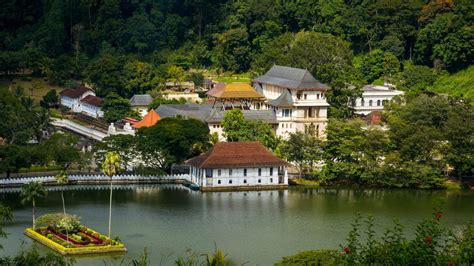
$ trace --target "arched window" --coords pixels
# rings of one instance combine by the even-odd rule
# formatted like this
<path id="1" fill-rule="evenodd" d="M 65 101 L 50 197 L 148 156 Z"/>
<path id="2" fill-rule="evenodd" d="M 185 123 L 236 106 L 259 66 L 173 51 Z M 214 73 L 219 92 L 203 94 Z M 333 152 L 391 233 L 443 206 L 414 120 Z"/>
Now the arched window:
<path id="1" fill-rule="evenodd" d="M 369 100 L 369 106 L 372 106 L 373 102 L 372 100 Z"/>
<path id="2" fill-rule="evenodd" d="M 365 106 L 365 101 L 362 97 L 361 104 L 361 106 Z"/>
<path id="3" fill-rule="evenodd" d="M 258 183 L 261 183 L 261 179 L 258 179 Z"/>
<path id="4" fill-rule="evenodd" d="M 221 184 L 221 180 L 218 180 L 218 184 Z"/>
<path id="5" fill-rule="evenodd" d="M 247 182 L 246 178 L 245 180 L 244 178 L 243 183 L 246 184 Z"/>
<path id="6" fill-rule="evenodd" d="M 232 184 L 232 180 L 229 180 L 229 184 Z"/>
<path id="7" fill-rule="evenodd" d="M 379 100 L 377 100 L 377 106 L 380 106 L 381 105 L 381 101 Z"/>

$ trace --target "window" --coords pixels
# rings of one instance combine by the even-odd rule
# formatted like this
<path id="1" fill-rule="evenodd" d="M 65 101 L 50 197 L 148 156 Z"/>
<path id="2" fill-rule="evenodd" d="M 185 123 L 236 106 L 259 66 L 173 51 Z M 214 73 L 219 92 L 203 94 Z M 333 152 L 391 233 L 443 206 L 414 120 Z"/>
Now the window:
<path id="1" fill-rule="evenodd" d="M 232 176 L 232 169 L 229 169 L 229 176 Z"/>
<path id="2" fill-rule="evenodd" d="M 292 115 L 292 109 L 282 109 L 282 116 L 285 117 L 291 117 Z"/>
<path id="3" fill-rule="evenodd" d="M 379 100 L 377 100 L 377 106 L 380 106 L 381 105 L 381 101 Z"/>
<path id="4" fill-rule="evenodd" d="M 318 92 L 317 97 L 318 101 L 320 98 L 320 94 Z"/>
<path id="5" fill-rule="evenodd" d="M 247 176 L 247 169 L 243 169 L 244 175 L 245 176 Z"/>
<path id="6" fill-rule="evenodd" d="M 232 180 L 229 180 L 229 184 L 232 184 Z"/>
<path id="7" fill-rule="evenodd" d="M 246 178 L 245 180 L 244 178 L 243 183 L 246 184 L 247 182 Z"/>
<path id="8" fill-rule="evenodd" d="M 382 106 L 386 105 L 388 101 L 389 100 L 383 100 L 382 102 Z"/>
<path id="9" fill-rule="evenodd" d="M 311 117 L 309 118 L 314 117 L 314 115 L 312 107 L 309 107 L 308 110 L 308 117 Z"/>
<path id="10" fill-rule="evenodd" d="M 270 176 L 273 176 L 273 167 L 271 167 L 270 170 Z"/>
<path id="11" fill-rule="evenodd" d="M 207 169 L 205 170 L 206 172 L 206 177 L 212 177 L 212 169 Z"/>
<path id="12" fill-rule="evenodd" d="M 320 115 L 320 108 L 318 108 L 320 107 L 316 108 L 316 117 L 319 117 Z"/>
<path id="13" fill-rule="evenodd" d="M 258 183 L 261 183 L 261 179 L 258 179 Z"/>
<path id="14" fill-rule="evenodd" d="M 365 101 L 362 97 L 361 104 L 361 106 L 365 106 Z"/>
<path id="15" fill-rule="evenodd" d="M 273 178 L 270 178 L 270 183 L 273 183 Z"/>
<path id="16" fill-rule="evenodd" d="M 218 184 L 221 184 L 221 180 L 218 180 Z"/>
<path id="17" fill-rule="evenodd" d="M 297 98 L 298 100 L 301 99 L 301 92 L 297 92 Z"/>
<path id="18" fill-rule="evenodd" d="M 307 100 L 307 94 L 304 94 L 304 100 Z"/>
<path id="19" fill-rule="evenodd" d="M 369 100 L 369 106 L 372 106 L 373 102 L 372 100 Z"/>
<path id="20" fill-rule="evenodd" d="M 261 176 L 262 170 L 261 168 L 258 168 L 258 176 Z"/>
<path id="21" fill-rule="evenodd" d="M 221 176 L 221 169 L 218 169 L 218 176 Z"/>

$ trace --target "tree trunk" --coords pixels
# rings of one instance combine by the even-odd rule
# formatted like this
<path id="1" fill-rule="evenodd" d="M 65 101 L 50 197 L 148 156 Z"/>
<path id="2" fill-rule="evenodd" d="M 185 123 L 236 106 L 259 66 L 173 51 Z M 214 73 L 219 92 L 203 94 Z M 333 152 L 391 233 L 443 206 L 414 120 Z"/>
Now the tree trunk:
<path id="1" fill-rule="evenodd" d="M 109 239 L 111 236 L 111 223 L 112 207 L 112 191 L 113 193 L 112 184 L 113 186 L 112 181 L 112 176 L 110 179 L 110 191 L 109 208 L 109 217 L 108 234 Z"/>
<path id="2" fill-rule="evenodd" d="M 64 194 L 63 196 L 63 191 L 61 191 L 61 196 L 62 200 L 63 210 L 64 215 L 66 215 L 65 205 Z"/>
<path id="3" fill-rule="evenodd" d="M 35 230 L 35 200 L 33 197 L 32 204 L 32 222 L 33 230 Z"/>

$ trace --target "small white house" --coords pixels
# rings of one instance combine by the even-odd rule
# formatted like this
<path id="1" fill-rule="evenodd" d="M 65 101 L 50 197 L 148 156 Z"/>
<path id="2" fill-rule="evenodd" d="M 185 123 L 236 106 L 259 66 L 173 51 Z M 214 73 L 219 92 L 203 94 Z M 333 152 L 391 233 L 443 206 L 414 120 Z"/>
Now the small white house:
<path id="1" fill-rule="evenodd" d="M 396 96 L 403 95 L 405 92 L 397 90 L 392 87 L 388 86 L 366 85 L 363 89 L 362 97 L 357 99 L 356 100 L 353 106 L 355 113 L 363 115 L 367 115 L 374 111 L 382 111 L 385 105 L 390 101 Z"/>
<path id="2" fill-rule="evenodd" d="M 89 95 L 84 98 L 80 100 L 81 110 L 81 112 L 89 116 L 94 117 L 94 118 L 103 117 L 104 113 L 101 109 L 102 104 L 103 106 L 103 99 L 96 96 L 90 95 Z"/>
<path id="3" fill-rule="evenodd" d="M 287 162 L 277 157 L 268 150 L 259 142 L 219 142 L 207 152 L 191 159 L 185 162 L 190 166 L 190 171 L 191 181 L 200 186 L 202 191 L 225 188 L 257 188 L 287 186 L 288 184 Z"/>
<path id="4" fill-rule="evenodd" d="M 137 94 L 130 99 L 130 104 L 132 109 L 136 110 L 142 117 L 146 116 L 148 112 L 148 106 L 153 102 L 153 98 L 148 94 L 139 95 Z"/>
<path id="5" fill-rule="evenodd" d="M 68 88 L 60 92 L 60 104 L 69 108 L 74 112 L 81 112 L 81 104 L 80 100 L 90 95 L 95 96 L 95 93 L 90 89 L 86 87 L 80 87 L 76 88 Z"/>

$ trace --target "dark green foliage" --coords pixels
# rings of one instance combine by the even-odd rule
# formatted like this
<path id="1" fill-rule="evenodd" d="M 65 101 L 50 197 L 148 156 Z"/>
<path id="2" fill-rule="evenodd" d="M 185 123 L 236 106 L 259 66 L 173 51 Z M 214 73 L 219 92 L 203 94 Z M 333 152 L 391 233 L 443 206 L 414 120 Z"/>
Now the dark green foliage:
<path id="1" fill-rule="evenodd" d="M 113 92 L 105 97 L 103 107 L 102 105 L 102 110 L 104 113 L 104 117 L 107 122 L 114 122 L 119 120 L 123 118 L 128 114 L 129 114 L 131 110 L 130 101 L 127 99 L 123 98 Z"/>
<path id="2" fill-rule="evenodd" d="M 8 178 L 11 172 L 18 172 L 19 169 L 23 167 L 29 167 L 31 164 L 31 157 L 29 152 L 28 147 L 11 144 L 12 145 L 0 145 L 0 172 L 7 173 Z"/>
<path id="3" fill-rule="evenodd" d="M 361 62 L 360 70 L 364 79 L 370 83 L 377 79 L 382 77 L 386 80 L 393 76 L 394 74 L 398 72 L 400 68 L 400 64 L 396 57 L 392 53 L 383 51 L 378 49 L 374 49 L 368 54 L 362 57 Z"/>
<path id="4" fill-rule="evenodd" d="M 239 141 L 260 141 L 264 145 L 269 148 L 273 150 L 278 146 L 278 140 L 274 131 L 269 124 L 261 121 L 251 120 L 246 120 L 243 115 L 242 111 L 238 109 L 234 109 L 226 112 L 222 121 L 223 131 L 224 129 L 224 134 L 227 140 L 232 142 Z"/>
<path id="5" fill-rule="evenodd" d="M 3 232 L 3 227 L 5 223 L 10 222 L 14 219 L 13 218 L 11 210 L 8 206 L 4 206 L 1 202 L 0 204 L 0 238 L 6 238 L 7 236 L 7 234 L 4 230 Z M 1 244 L 0 246 L 0 250 L 3 248 Z"/>
<path id="6" fill-rule="evenodd" d="M 151 109 L 155 109 L 159 107 L 162 104 L 185 104 L 186 102 L 187 101 L 183 98 L 179 99 L 167 99 L 162 97 L 158 97 L 153 100 L 153 101 L 148 107 Z"/>
<path id="7" fill-rule="evenodd" d="M 172 163 L 181 163 L 186 159 L 197 155 L 205 151 L 210 147 L 209 130 L 208 126 L 204 123 L 195 119 L 171 118 L 164 118 L 155 125 L 149 128 L 140 129 L 136 137 L 137 149 L 148 166 L 158 169 L 166 170 L 170 167 Z"/>
<path id="8" fill-rule="evenodd" d="M 398 85 L 400 89 L 406 91 L 409 96 L 413 95 L 417 95 L 422 92 L 427 90 L 436 80 L 436 75 L 434 72 L 434 70 L 426 66 L 416 65 L 409 65 L 404 68 L 403 72 L 401 72 L 399 80 Z"/>
<path id="9" fill-rule="evenodd" d="M 59 100 L 59 98 L 55 89 L 51 89 L 46 95 L 44 95 L 40 103 L 40 105 L 46 108 L 54 107 L 54 106 L 58 104 Z"/>
<path id="10" fill-rule="evenodd" d="M 39 253 L 39 252 L 35 246 L 33 246 L 27 250 L 21 250 L 18 254 L 13 257 L 0 257 L 0 265 L 17 266 L 65 266 L 74 265 L 74 259 L 63 256 L 58 254 L 52 253 L 48 253 L 44 255 Z"/>

